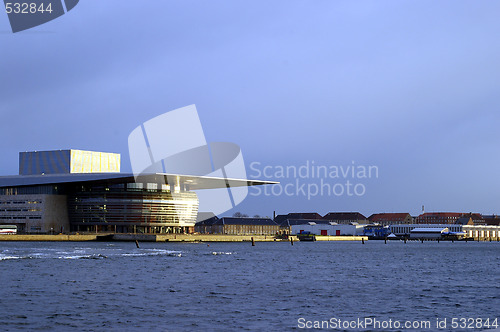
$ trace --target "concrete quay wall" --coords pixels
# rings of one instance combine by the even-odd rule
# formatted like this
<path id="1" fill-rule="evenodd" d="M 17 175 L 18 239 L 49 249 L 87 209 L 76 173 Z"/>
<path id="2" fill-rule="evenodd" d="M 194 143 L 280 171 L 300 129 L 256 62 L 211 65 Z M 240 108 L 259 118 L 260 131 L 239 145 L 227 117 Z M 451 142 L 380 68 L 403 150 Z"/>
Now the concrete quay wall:
<path id="1" fill-rule="evenodd" d="M 96 241 L 96 235 L 78 235 L 70 234 L 72 235 L 62 234 L 53 235 L 35 234 L 30 235 L 28 234 L 0 234 L 0 241 Z"/>
<path id="2" fill-rule="evenodd" d="M 281 240 L 277 239 L 275 240 L 274 236 L 256 235 L 232 235 L 210 234 L 167 234 L 163 235 L 157 235 L 157 241 L 161 242 L 165 241 L 172 242 L 251 242 L 253 238 L 255 242 L 263 242 L 286 241 L 290 240 Z"/>
<path id="3" fill-rule="evenodd" d="M 69 234 L 46 235 L 40 234 L 35 235 L 19 234 L 1 234 L 0 241 L 128 241 L 151 242 L 251 242 L 253 237 L 254 242 L 285 242 L 290 241 L 290 238 L 286 240 L 282 239 L 275 239 L 274 236 L 258 235 L 232 235 L 210 234 Z M 316 236 L 316 241 L 357 241 L 368 240 L 367 236 Z M 292 240 L 295 242 L 299 241 L 296 236 L 291 236 Z"/>
<path id="4" fill-rule="evenodd" d="M 368 241 L 368 236 L 320 236 L 316 235 L 315 237 L 316 241 L 364 241 Z"/>
<path id="5" fill-rule="evenodd" d="M 151 242 L 252 242 L 252 236 L 255 242 L 275 242 L 274 236 L 254 235 L 216 235 L 210 234 L 206 235 L 202 234 L 166 234 L 162 235 L 148 234 L 69 234 L 48 235 L 40 234 L 33 235 L 23 234 L 0 234 L 0 241 L 128 241 Z M 277 239 L 276 241 L 290 241 Z M 293 241 L 298 241 L 295 237 Z"/>

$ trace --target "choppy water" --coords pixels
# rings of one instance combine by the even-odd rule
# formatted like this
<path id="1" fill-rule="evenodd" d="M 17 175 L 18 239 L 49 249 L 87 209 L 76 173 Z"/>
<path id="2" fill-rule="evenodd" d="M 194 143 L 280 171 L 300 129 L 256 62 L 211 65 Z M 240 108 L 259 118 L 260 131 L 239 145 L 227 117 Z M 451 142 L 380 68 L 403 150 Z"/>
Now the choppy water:
<path id="1" fill-rule="evenodd" d="M 452 318 L 500 318 L 500 243 L 387 243 L 371 241 L 364 245 L 354 242 L 283 243 L 256 243 L 255 248 L 249 243 L 183 243 L 142 243 L 138 250 L 133 243 L 64 243 L 0 242 L 0 330 L 60 330 L 99 331 L 108 330 L 131 331 L 146 329 L 151 331 L 228 330 L 299 330 L 299 321 L 322 321 L 334 318 L 349 320 L 366 318 L 405 321 L 424 320 L 432 322 L 432 330 L 436 330 L 435 320 L 447 318 L 448 329 Z"/>

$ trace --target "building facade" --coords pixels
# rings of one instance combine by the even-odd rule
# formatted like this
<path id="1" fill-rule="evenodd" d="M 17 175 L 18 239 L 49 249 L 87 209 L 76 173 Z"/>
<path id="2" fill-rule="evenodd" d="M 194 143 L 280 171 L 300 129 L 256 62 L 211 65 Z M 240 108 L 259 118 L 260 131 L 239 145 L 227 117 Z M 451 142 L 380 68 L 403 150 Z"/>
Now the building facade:
<path id="1" fill-rule="evenodd" d="M 412 230 L 418 228 L 436 228 L 442 229 L 447 228 L 449 232 L 459 233 L 463 231 L 463 225 L 457 224 L 397 224 L 393 225 L 390 225 L 389 228 L 392 234 L 402 237 L 410 237 Z"/>
<path id="2" fill-rule="evenodd" d="M 305 224 L 291 225 L 291 234 L 294 235 L 300 234 L 304 232 L 309 232 L 314 235 L 325 236 L 346 236 L 363 235 L 363 226 L 358 225 L 340 224 L 331 223 L 325 224 L 319 224 L 312 222 Z"/>
<path id="3" fill-rule="evenodd" d="M 413 223 L 413 219 L 409 213 L 376 213 L 378 214 L 373 214 L 367 219 L 372 223 L 382 225 L 384 226 L 394 224 L 411 224 Z"/>
<path id="4" fill-rule="evenodd" d="M 67 233 L 72 232 L 113 233 L 193 233 L 199 202 L 195 190 L 226 188 L 226 182 L 224 178 L 157 173 L 142 174 L 138 177 L 128 173 L 120 173 L 119 155 L 99 152 L 76 150 L 59 150 L 55 151 L 29 152 L 20 153 L 19 176 L 0 176 L 0 225 L 14 225 L 19 233 Z M 232 186 L 244 186 L 266 184 L 270 182 L 241 179 L 231 179 Z"/>
<path id="5" fill-rule="evenodd" d="M 339 224 L 350 224 L 354 223 L 361 224 L 367 224 L 368 222 L 367 218 L 365 216 L 358 212 L 331 212 L 327 214 L 321 219 L 330 221 Z"/>
<path id="6" fill-rule="evenodd" d="M 464 225 L 462 229 L 466 232 L 466 236 L 475 240 L 486 241 L 500 241 L 500 226 L 492 225 Z"/>
<path id="7" fill-rule="evenodd" d="M 428 213 L 424 213 L 418 216 L 416 223 L 421 224 L 455 224 L 456 222 L 464 213 L 446 212 L 430 212 Z"/>
<path id="8" fill-rule="evenodd" d="M 40 233 L 62 233 L 71 231 L 66 206 L 66 197 L 63 195 L 57 195 L 45 193 L 38 193 L 13 195 L 5 193 L 10 191 L 0 187 L 0 224 L 5 225 L 16 225 L 18 233 L 31 233 L 35 234 Z M 40 192 L 46 191 L 49 188 L 44 188 Z"/>
<path id="9" fill-rule="evenodd" d="M 201 232 L 204 232 L 212 234 L 237 235 L 267 235 L 274 236 L 279 234 L 280 227 L 270 218 L 255 218 L 233 217 L 223 217 L 215 219 L 203 221 L 196 224 L 195 228 Z"/>

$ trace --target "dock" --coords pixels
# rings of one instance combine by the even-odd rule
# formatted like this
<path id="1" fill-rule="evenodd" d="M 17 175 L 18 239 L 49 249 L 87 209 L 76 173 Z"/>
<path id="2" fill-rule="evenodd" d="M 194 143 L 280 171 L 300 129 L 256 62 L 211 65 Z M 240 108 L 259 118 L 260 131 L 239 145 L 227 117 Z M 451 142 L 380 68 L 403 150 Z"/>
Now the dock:
<path id="1" fill-rule="evenodd" d="M 368 241 L 368 236 L 324 236 L 316 235 L 315 237 L 315 241 L 357 241 L 359 242 L 364 241 Z"/>
<path id="2" fill-rule="evenodd" d="M 104 234 L 100 233 L 98 234 L 59 234 L 55 235 L 37 234 L 0 234 L 0 241 L 51 241 L 55 242 L 64 241 L 70 242 L 95 241 L 111 242 L 112 241 L 167 242 L 252 242 L 252 237 L 254 242 L 287 242 L 291 239 L 277 239 L 273 236 L 265 235 L 230 235 L 208 234 Z M 299 241 L 295 236 L 293 241 Z"/>
<path id="3" fill-rule="evenodd" d="M 104 234 L 100 233 L 98 234 L 59 234 L 55 235 L 37 234 L 0 234 L 0 241 L 51 241 L 55 242 L 62 241 L 72 242 L 95 241 L 110 242 L 114 241 L 165 242 L 253 242 L 270 242 L 297 242 L 299 241 L 296 236 L 292 236 L 287 239 L 278 239 L 273 236 L 267 235 L 233 235 L 211 234 Z M 368 236 L 316 236 L 316 241 L 368 241 Z"/>

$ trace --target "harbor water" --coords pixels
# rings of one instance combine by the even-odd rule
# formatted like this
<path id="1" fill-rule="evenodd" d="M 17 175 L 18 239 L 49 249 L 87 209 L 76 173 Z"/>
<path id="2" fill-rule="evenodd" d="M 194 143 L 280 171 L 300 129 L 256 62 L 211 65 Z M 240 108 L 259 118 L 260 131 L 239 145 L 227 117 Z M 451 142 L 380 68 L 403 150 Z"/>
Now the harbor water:
<path id="1" fill-rule="evenodd" d="M 369 241 L 364 244 L 352 242 L 274 243 L 222 243 L 140 243 L 140 249 L 132 242 L 103 243 L 99 242 L 4 242 L 0 243 L 0 326 L 3 331 L 29 330 L 134 331 L 141 329 L 152 331 L 203 331 L 262 330 L 277 331 L 298 330 L 312 326 L 317 322 L 329 321 L 323 328 L 355 329 L 329 323 L 370 319 L 377 321 L 428 321 L 432 324 L 430 330 L 438 330 L 436 322 L 446 320 L 447 326 L 442 325 L 442 330 L 451 330 L 451 319 L 500 319 L 500 242 L 421 242 Z M 390 330 L 390 327 L 355 326 L 362 330 Z M 472 330 L 486 330 L 484 326 L 474 326 Z"/>

